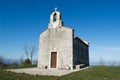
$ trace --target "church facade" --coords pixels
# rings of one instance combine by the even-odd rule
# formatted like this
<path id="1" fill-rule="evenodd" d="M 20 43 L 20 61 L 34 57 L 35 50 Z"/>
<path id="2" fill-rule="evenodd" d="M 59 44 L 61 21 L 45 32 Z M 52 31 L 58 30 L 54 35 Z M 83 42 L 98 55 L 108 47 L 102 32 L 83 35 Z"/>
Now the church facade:
<path id="1" fill-rule="evenodd" d="M 84 41 L 76 36 L 75 37 L 74 30 L 75 29 L 68 28 L 63 25 L 63 22 L 61 18 L 62 17 L 60 13 L 56 9 L 50 16 L 50 23 L 48 25 L 48 29 L 42 33 L 40 34 L 39 47 L 39 51 L 38 62 L 37 66 L 38 68 L 55 69 L 75 69 L 77 65 L 79 65 L 83 64 L 85 66 L 89 66 L 89 46 L 88 42 Z"/>

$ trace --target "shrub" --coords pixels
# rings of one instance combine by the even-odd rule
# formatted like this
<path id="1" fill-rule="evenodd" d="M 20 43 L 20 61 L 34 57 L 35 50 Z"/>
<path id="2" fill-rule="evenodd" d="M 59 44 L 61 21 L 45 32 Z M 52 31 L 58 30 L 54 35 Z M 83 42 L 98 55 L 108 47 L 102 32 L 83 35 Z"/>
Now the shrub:
<path id="1" fill-rule="evenodd" d="M 5 68 L 7 65 L 2 62 L 0 62 L 0 68 Z"/>
<path id="2" fill-rule="evenodd" d="M 30 59 L 26 59 L 26 60 L 22 62 L 20 66 L 24 67 L 28 67 L 32 66 Z"/>

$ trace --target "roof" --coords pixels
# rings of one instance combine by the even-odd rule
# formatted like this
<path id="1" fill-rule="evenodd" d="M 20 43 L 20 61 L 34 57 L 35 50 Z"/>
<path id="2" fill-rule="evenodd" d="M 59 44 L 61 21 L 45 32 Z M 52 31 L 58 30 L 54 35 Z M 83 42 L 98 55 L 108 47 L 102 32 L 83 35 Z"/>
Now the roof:
<path id="1" fill-rule="evenodd" d="M 83 40 L 76 36 L 74 36 L 74 40 L 75 39 L 79 41 L 88 46 L 89 46 L 89 42 Z"/>

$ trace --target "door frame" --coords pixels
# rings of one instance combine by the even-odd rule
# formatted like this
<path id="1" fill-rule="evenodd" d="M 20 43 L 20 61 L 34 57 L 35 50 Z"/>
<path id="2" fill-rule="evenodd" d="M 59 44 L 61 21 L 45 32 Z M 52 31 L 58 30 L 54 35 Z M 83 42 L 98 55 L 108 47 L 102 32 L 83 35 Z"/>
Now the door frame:
<path id="1" fill-rule="evenodd" d="M 50 68 L 57 68 L 57 52 L 51 52 L 51 55 L 50 53 L 51 57 L 50 64 Z M 53 59 L 55 59 L 55 63 L 54 60 Z M 54 56 L 54 57 L 53 58 L 53 56 Z"/>

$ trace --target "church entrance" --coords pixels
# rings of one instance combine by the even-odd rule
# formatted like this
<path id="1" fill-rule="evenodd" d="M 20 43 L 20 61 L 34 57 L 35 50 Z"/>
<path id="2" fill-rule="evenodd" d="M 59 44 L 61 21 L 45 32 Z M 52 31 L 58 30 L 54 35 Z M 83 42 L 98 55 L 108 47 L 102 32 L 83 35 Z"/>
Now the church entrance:
<path id="1" fill-rule="evenodd" d="M 51 52 L 51 68 L 56 68 L 57 60 L 57 52 Z"/>

